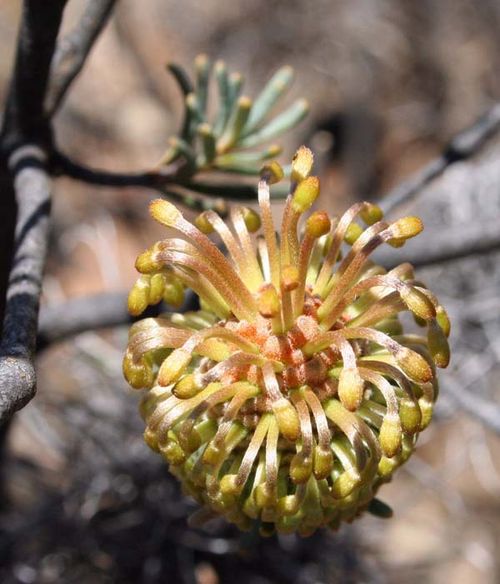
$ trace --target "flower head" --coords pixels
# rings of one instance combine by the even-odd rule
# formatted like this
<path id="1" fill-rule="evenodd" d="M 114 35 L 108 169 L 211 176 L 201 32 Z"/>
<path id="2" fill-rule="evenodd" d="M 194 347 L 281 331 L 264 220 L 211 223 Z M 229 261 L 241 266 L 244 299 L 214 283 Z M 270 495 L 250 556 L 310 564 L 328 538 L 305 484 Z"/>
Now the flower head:
<path id="1" fill-rule="evenodd" d="M 162 299 L 180 306 L 185 286 L 193 289 L 200 298 L 201 310 L 145 319 L 132 326 L 123 370 L 132 387 L 146 389 L 140 409 L 146 423 L 145 441 L 164 456 L 185 488 L 204 508 L 203 515 L 220 514 L 243 529 L 258 519 L 263 534 L 275 530 L 308 535 L 323 525 L 336 529 L 342 521 L 350 521 L 365 509 L 384 509 L 373 496 L 412 452 L 419 432 L 429 423 L 437 390 L 434 366 L 447 367 L 449 319 L 434 295 L 415 279 L 411 265 L 405 263 L 388 272 L 368 260 L 371 253 L 384 243 L 398 247 L 422 230 L 422 222 L 413 216 L 386 223 L 378 206 L 367 202 L 355 204 L 338 219 L 315 210 L 299 225 L 319 195 L 319 180 L 311 174 L 313 154 L 303 146 L 293 158 L 290 189 L 277 238 L 270 205 L 270 185 L 284 177 L 281 167 L 275 161 L 262 169 L 259 191 L 260 213 L 240 206 L 231 211 L 232 230 L 213 210 L 201 214 L 192 225 L 171 203 L 156 199 L 150 207 L 153 218 L 184 236 L 160 241 L 138 257 L 136 266 L 141 275 L 130 295 L 129 306 L 134 315 Z M 427 326 L 427 336 L 404 334 L 398 315 L 409 310 L 419 324 Z M 208 235 L 216 234 L 227 248 L 226 257 Z"/>

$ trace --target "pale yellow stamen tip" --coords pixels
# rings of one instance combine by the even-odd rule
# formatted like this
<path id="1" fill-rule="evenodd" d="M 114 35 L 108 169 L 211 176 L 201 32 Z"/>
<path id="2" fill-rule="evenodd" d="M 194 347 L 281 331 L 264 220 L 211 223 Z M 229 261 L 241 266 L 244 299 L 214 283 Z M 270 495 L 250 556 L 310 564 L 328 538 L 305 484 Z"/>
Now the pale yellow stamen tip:
<path id="1" fill-rule="evenodd" d="M 298 184 L 292 199 L 292 206 L 295 212 L 299 213 L 303 213 L 309 209 L 313 204 L 318 196 L 320 191 L 320 187 L 319 178 L 311 176 L 305 179 Z"/>
<path id="2" fill-rule="evenodd" d="M 328 215 L 325 211 L 317 211 L 312 214 L 306 221 L 306 231 L 311 237 L 318 238 L 324 235 L 329 232 L 331 225 L 330 219 Z"/>
<path id="3" fill-rule="evenodd" d="M 315 478 L 319 480 L 327 478 L 332 471 L 333 467 L 333 454 L 330 448 L 326 449 L 318 445 L 314 449 L 314 465 L 313 470 Z"/>
<path id="4" fill-rule="evenodd" d="M 435 317 L 436 313 L 434 306 L 427 296 L 415 288 L 409 287 L 404 287 L 401 291 L 401 297 L 409 309 L 411 311 L 417 316 L 427 321 Z"/>
<path id="5" fill-rule="evenodd" d="M 191 360 L 191 353 L 181 348 L 172 352 L 165 360 L 162 364 L 158 373 L 158 384 L 162 386 L 166 386 L 178 379 L 185 369 Z"/>
<path id="6" fill-rule="evenodd" d="M 214 228 L 208 217 L 206 212 L 202 212 L 195 220 L 195 225 L 201 232 L 205 234 L 209 234 L 213 232 Z"/>
<path id="7" fill-rule="evenodd" d="M 404 433 L 413 434 L 419 430 L 422 419 L 422 414 L 419 405 L 410 399 L 402 399 L 399 405 L 399 415 Z"/>
<path id="8" fill-rule="evenodd" d="M 136 282 L 129 294 L 128 299 L 128 310 L 131 315 L 136 316 L 140 315 L 148 306 L 150 287 L 150 276 L 141 276 Z"/>
<path id="9" fill-rule="evenodd" d="M 295 154 L 292 163 L 291 180 L 297 182 L 301 182 L 309 176 L 312 169 L 314 158 L 312 151 L 308 148 L 302 145 Z"/>
<path id="10" fill-rule="evenodd" d="M 405 373 L 412 379 L 420 383 L 427 382 L 431 380 L 433 376 L 432 369 L 424 358 L 418 353 L 405 347 L 401 347 L 394 356 L 398 364 Z"/>
<path id="11" fill-rule="evenodd" d="M 397 240 L 405 240 L 413 237 L 417 235 L 422 232 L 423 228 L 423 224 L 420 218 L 413 216 L 409 216 L 400 219 L 391 224 L 390 229 L 392 236 Z"/>
<path id="12" fill-rule="evenodd" d="M 153 247 L 147 250 L 138 256 L 135 263 L 135 267 L 137 271 L 143 274 L 146 274 L 157 271 L 160 267 L 160 264 L 156 261 L 155 257 L 155 252 L 157 248 L 157 243 Z"/>
<path id="13" fill-rule="evenodd" d="M 155 199 L 150 204 L 150 212 L 153 218 L 159 222 L 169 227 L 174 226 L 177 221 L 182 218 L 182 213 L 171 203 L 162 199 Z"/>
<path id="14" fill-rule="evenodd" d="M 448 366 L 450 359 L 450 348 L 445 333 L 436 321 L 432 320 L 429 324 L 428 335 L 428 342 L 429 350 L 436 365 L 441 368 L 445 368 Z"/>
<path id="15" fill-rule="evenodd" d="M 251 233 L 257 232 L 261 225 L 261 220 L 260 216 L 257 212 L 250 208 L 246 207 L 242 209 L 243 219 L 248 230 Z"/>
<path id="16" fill-rule="evenodd" d="M 187 399 L 192 397 L 200 391 L 201 387 L 196 383 L 195 376 L 192 374 L 188 374 L 177 382 L 177 383 L 173 389 L 173 394 L 177 397 L 183 399 Z"/>
<path id="17" fill-rule="evenodd" d="M 301 451 L 292 458 L 290 465 L 290 477 L 294 483 L 299 484 L 306 483 L 309 479 L 313 471 L 313 460 L 312 456 L 305 456 Z"/>
<path id="18" fill-rule="evenodd" d="M 266 318 L 272 318 L 279 314 L 281 309 L 279 297 L 275 287 L 271 284 L 264 284 L 258 292 L 257 296 L 258 298 L 257 303 L 260 314 Z"/>
<path id="19" fill-rule="evenodd" d="M 363 228 L 356 223 L 351 223 L 348 227 L 345 234 L 344 239 L 345 242 L 350 245 L 353 245 L 363 232 Z"/>
<path id="20" fill-rule="evenodd" d="M 299 284 L 299 272 L 297 267 L 289 265 L 282 267 L 281 280 L 281 284 L 284 290 L 291 291 L 297 288 Z"/>
<path id="21" fill-rule="evenodd" d="M 379 221 L 383 218 L 383 212 L 381 208 L 377 205 L 372 203 L 366 202 L 364 208 L 360 212 L 360 216 L 367 225 L 371 225 Z"/>
<path id="22" fill-rule="evenodd" d="M 282 180 L 284 176 L 284 171 L 280 164 L 277 161 L 273 161 L 268 164 L 264 165 L 261 170 L 260 173 L 261 178 L 270 184 L 275 184 Z"/>
<path id="23" fill-rule="evenodd" d="M 284 397 L 273 404 L 272 408 L 281 433 L 289 440 L 296 441 L 300 434 L 300 424 L 298 414 L 295 408 Z"/>
<path id="24" fill-rule="evenodd" d="M 340 400 L 346 409 L 350 411 L 356 411 L 360 406 L 363 396 L 363 381 L 356 369 L 343 368 L 339 378 L 339 386 L 338 391 Z"/>
<path id="25" fill-rule="evenodd" d="M 220 489 L 223 494 L 228 495 L 236 495 L 240 493 L 242 489 L 242 485 L 239 485 L 237 481 L 237 475 L 232 474 L 223 476 L 220 482 Z"/>
<path id="26" fill-rule="evenodd" d="M 333 497 L 338 498 L 343 498 L 348 496 L 356 487 L 359 483 L 361 479 L 359 473 L 354 469 L 349 469 L 341 474 L 337 480 L 333 483 L 332 488 L 332 493 Z"/>
<path id="27" fill-rule="evenodd" d="M 402 434 L 401 424 L 399 418 L 396 416 L 385 416 L 380 429 L 379 438 L 380 445 L 385 456 L 391 458 L 397 454 L 401 448 Z"/>

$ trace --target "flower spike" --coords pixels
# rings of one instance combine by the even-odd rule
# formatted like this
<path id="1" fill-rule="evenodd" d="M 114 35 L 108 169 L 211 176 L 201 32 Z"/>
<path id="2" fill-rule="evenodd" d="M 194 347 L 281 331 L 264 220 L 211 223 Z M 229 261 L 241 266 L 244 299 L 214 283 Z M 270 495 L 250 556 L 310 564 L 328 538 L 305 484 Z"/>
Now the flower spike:
<path id="1" fill-rule="evenodd" d="M 422 232 L 422 222 L 413 216 L 386 223 L 379 207 L 369 202 L 355 203 L 337 222 L 324 211 L 309 212 L 319 193 L 319 180 L 311 175 L 313 160 L 311 150 L 301 146 L 292 163 L 291 184 L 278 239 L 270 202 L 270 185 L 283 180 L 283 170 L 276 161 L 264 164 L 258 188 L 260 212 L 242 206 L 231 209 L 229 225 L 213 210 L 205 211 L 191 224 L 173 204 L 158 200 L 151 204 L 152 217 L 184 236 L 160 241 L 138 257 L 136 265 L 140 275 L 129 296 L 129 309 L 134 316 L 162 300 L 179 305 L 187 286 L 200 295 L 201 311 L 142 320 L 132 326 L 122 370 L 132 387 L 145 390 L 140 412 L 146 422 L 145 441 L 165 458 L 174 473 L 205 510 L 196 520 L 221 515 L 244 530 L 257 521 L 261 532 L 310 534 L 320 527 L 335 529 L 366 511 L 388 518 L 388 508 L 375 497 L 379 489 L 412 454 L 418 434 L 429 425 L 437 392 L 436 367 L 448 366 L 450 322 L 438 299 L 417 280 L 409 263 L 387 271 L 369 261 L 370 253 L 385 243 L 396 247 Z M 257 109 L 244 112 L 245 98 L 238 98 L 241 80 L 229 76 L 220 62 L 215 68 L 219 89 L 229 108 L 217 122 L 217 132 L 202 126 L 207 161 L 213 155 L 231 165 L 230 154 L 216 154 L 214 149 L 224 150 L 234 143 L 256 140 L 266 131 L 262 126 L 267 109 L 277 100 L 292 78 L 287 68 L 276 75 L 256 101 Z M 197 61 L 196 99 L 189 98 L 193 110 L 204 111 L 209 64 L 203 57 Z M 427 331 L 426 337 L 405 333 L 399 315 L 408 310 Z M 219 237 L 228 254 L 223 254 L 210 237 Z"/>

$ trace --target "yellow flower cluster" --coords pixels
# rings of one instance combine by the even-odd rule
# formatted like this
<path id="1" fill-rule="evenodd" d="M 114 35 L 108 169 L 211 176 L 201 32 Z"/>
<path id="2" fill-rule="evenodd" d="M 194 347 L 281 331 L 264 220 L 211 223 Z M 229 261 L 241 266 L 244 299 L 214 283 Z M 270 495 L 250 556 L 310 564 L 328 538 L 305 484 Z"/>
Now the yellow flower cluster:
<path id="1" fill-rule="evenodd" d="M 380 208 L 370 202 L 356 203 L 337 220 L 321 210 L 300 221 L 319 196 L 319 179 L 311 175 L 313 154 L 302 146 L 292 161 L 291 184 L 278 237 L 273 221 L 269 186 L 283 178 L 282 168 L 274 162 L 263 168 L 258 188 L 260 213 L 240 206 L 231 209 L 231 227 L 213 211 L 203 212 L 192 225 L 175 206 L 163 200 L 152 201 L 151 212 L 155 219 L 184 236 L 160 241 L 138 257 L 136 266 L 141 275 L 130 295 L 129 308 L 134 315 L 163 298 L 178 307 L 188 286 L 200 297 L 201 310 L 145 319 L 132 326 L 124 362 L 124 374 L 133 387 L 146 390 L 140 408 L 146 424 L 145 441 L 164 456 L 186 491 L 203 506 L 198 519 L 220 514 L 243 529 L 258 521 L 263 535 L 275 531 L 308 535 L 324 525 L 336 529 L 342 521 L 350 521 L 366 509 L 374 511 L 382 507 L 373 496 L 411 454 L 419 432 L 428 425 L 437 393 L 435 366 L 446 367 L 449 360 L 448 336 L 450 326 L 447 314 L 434 295 L 415 279 L 412 267 L 405 263 L 388 272 L 368 260 L 371 253 L 383 243 L 399 247 L 422 230 L 421 220 L 408 216 L 391 223 L 384 222 Z M 404 334 L 398 314 L 410 310 L 418 324 L 427 328 L 427 335 Z M 228 250 L 225 256 L 208 235 L 218 236 Z"/>

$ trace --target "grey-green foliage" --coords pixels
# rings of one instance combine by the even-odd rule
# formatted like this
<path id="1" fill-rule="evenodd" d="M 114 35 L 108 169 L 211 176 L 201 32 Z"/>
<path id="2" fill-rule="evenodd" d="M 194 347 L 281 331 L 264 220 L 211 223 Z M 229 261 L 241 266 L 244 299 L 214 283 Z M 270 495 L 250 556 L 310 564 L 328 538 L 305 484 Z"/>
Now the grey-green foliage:
<path id="1" fill-rule="evenodd" d="M 246 184 L 241 189 L 234 183 L 209 184 L 205 189 L 206 182 L 197 181 L 195 176 L 198 172 L 207 171 L 257 176 L 265 160 L 278 156 L 282 149 L 279 144 L 262 146 L 297 125 L 307 115 L 309 107 L 306 100 L 300 98 L 275 116 L 273 110 L 289 89 L 293 79 L 293 69 L 288 66 L 281 67 L 272 77 L 254 100 L 242 94 L 243 78 L 240 73 L 228 71 L 225 62 L 217 61 L 214 66 L 204 54 L 195 59 L 194 81 L 179 65 L 169 64 L 168 69 L 180 87 L 184 98 L 184 118 L 179 135 L 169 139 L 169 146 L 161 162 L 162 166 L 183 161 L 182 186 L 193 191 L 212 195 L 218 187 L 221 197 L 250 198 L 252 191 Z M 214 77 L 217 96 L 215 111 L 211 116 L 208 106 L 211 76 Z"/>

